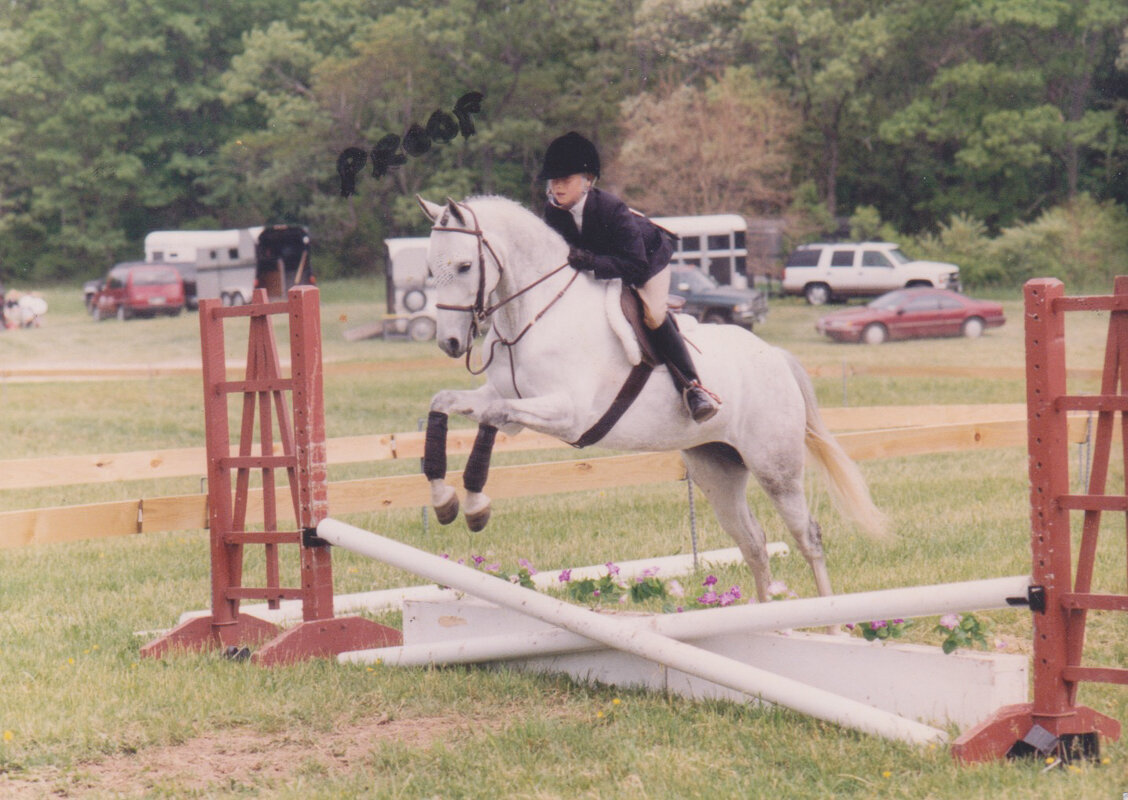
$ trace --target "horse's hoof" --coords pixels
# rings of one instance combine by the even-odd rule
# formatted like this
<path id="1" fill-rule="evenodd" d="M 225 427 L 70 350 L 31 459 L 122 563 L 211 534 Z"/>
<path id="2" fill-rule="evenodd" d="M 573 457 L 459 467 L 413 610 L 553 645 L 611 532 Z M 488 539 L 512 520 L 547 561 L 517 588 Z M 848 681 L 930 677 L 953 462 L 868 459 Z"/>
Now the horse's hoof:
<path id="1" fill-rule="evenodd" d="M 479 532 L 485 528 L 490 518 L 491 510 L 489 505 L 480 511 L 473 513 L 467 511 L 466 518 L 466 522 L 471 532 Z"/>
<path id="2" fill-rule="evenodd" d="M 436 518 L 440 524 L 447 525 L 454 521 L 457 517 L 459 512 L 459 503 L 458 496 L 452 493 L 450 499 L 439 505 L 434 506 L 434 510 Z"/>

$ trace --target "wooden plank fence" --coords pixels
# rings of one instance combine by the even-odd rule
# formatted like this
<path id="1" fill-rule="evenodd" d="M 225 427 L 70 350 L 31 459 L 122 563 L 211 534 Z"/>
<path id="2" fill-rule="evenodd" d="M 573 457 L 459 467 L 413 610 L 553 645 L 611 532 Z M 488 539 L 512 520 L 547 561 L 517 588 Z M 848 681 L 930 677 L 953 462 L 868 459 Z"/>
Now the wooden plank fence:
<path id="1" fill-rule="evenodd" d="M 0 548 L 173 530 L 200 529 L 207 526 L 206 494 L 194 494 L 61 507 L 0 512 Z M 499 499 L 603 489 L 683 480 L 686 474 L 679 453 L 635 454 L 492 468 L 490 474 L 490 496 Z M 1026 420 L 1006 419 L 922 425 L 838 433 L 838 439 L 853 459 L 862 460 L 961 450 L 1022 446 L 1026 441 Z M 329 504 L 336 514 L 425 507 L 430 504 L 429 484 L 421 474 L 332 482 L 329 488 Z M 422 436 L 413 433 L 375 438 L 395 439 L 386 443 L 385 452 L 399 458 L 419 458 L 422 451 Z M 555 440 L 524 433 L 507 441 L 511 450 L 560 446 Z M 451 431 L 450 452 L 470 450 L 474 431 Z M 1070 441 L 1083 442 L 1087 435 L 1087 420 L 1078 416 L 1070 421 Z M 261 492 L 251 491 L 247 519 L 261 518 Z M 1014 409 L 1002 406 L 981 413 L 1005 417 Z M 932 417 L 958 411 L 942 407 L 928 407 Z M 449 477 L 453 486 L 461 483 L 458 472 Z M 279 497 L 279 508 L 292 507 L 284 497 Z M 372 449 L 360 460 L 373 461 Z M 858 424 L 864 416 L 859 409 L 854 422 Z M 885 423 L 893 421 L 892 412 L 886 412 Z M 330 463 L 339 463 L 330 448 Z M 905 412 L 902 419 L 907 421 L 912 414 Z"/>
<path id="2" fill-rule="evenodd" d="M 0 490 L 20 489 L 206 475 L 205 448 L 193 448 L 23 459 L 0 461 Z M 865 430 L 958 423 L 1025 420 L 1024 404 L 985 404 L 981 405 L 916 406 L 896 406 L 822 409 L 824 419 L 833 431 Z M 422 431 L 336 438 L 328 440 L 329 463 L 336 465 L 421 457 L 424 438 Z M 526 430 L 517 436 L 509 437 L 499 433 L 494 449 L 498 452 L 564 448 L 569 446 L 553 438 Z M 477 429 L 451 429 L 448 450 L 452 453 L 468 453 Z"/>

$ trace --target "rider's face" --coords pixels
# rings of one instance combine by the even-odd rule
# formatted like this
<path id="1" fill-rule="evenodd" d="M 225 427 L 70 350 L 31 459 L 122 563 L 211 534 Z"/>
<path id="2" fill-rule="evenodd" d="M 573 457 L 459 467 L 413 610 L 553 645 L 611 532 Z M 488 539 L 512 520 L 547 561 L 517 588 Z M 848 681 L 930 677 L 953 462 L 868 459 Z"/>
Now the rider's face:
<path id="1" fill-rule="evenodd" d="M 578 173 L 562 178 L 549 179 L 548 185 L 553 198 L 558 205 L 565 209 L 569 209 L 581 200 L 591 183 L 585 175 Z"/>

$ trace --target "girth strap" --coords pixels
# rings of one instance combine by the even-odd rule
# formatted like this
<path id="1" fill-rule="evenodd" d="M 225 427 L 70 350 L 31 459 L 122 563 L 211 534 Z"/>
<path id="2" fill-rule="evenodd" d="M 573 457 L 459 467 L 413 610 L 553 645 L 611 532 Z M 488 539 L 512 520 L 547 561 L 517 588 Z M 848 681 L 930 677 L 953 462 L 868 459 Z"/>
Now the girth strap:
<path id="1" fill-rule="evenodd" d="M 575 447 L 582 448 L 595 444 L 608 433 L 637 398 L 646 384 L 653 371 L 653 366 L 645 361 L 633 366 L 625 382 L 608 409 L 599 420 L 578 439 L 570 444 Z"/>

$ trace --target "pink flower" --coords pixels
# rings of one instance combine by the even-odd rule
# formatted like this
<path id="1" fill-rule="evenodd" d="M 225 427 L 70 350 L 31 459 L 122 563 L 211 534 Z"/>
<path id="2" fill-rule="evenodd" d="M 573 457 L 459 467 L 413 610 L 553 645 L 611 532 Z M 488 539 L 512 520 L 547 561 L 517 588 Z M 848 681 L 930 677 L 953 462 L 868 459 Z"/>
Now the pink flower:
<path id="1" fill-rule="evenodd" d="M 571 568 L 561 571 L 558 577 L 558 582 L 569 582 L 571 579 Z"/>
<path id="2" fill-rule="evenodd" d="M 951 630 L 955 629 L 959 625 L 961 618 L 960 614 L 950 613 L 942 616 L 939 621 L 939 625 Z"/>
<path id="3" fill-rule="evenodd" d="M 524 567 L 528 572 L 530 576 L 537 574 L 537 570 L 533 566 L 528 560 L 523 558 L 519 558 L 518 561 L 519 566 Z"/>
<path id="4" fill-rule="evenodd" d="M 683 588 L 677 580 L 671 580 L 667 585 L 667 592 L 673 597 L 679 598 L 684 597 L 685 592 Z"/>
<path id="5" fill-rule="evenodd" d="M 714 575 L 710 574 L 705 579 L 702 584 L 705 586 L 712 586 L 717 583 L 717 579 Z"/>
<path id="6" fill-rule="evenodd" d="M 605 565 L 608 571 L 609 575 L 619 575 L 620 569 L 617 565 L 612 562 L 607 562 Z"/>

